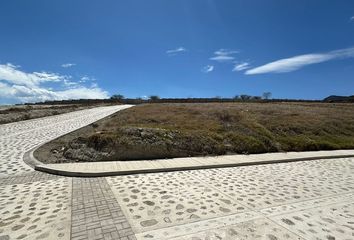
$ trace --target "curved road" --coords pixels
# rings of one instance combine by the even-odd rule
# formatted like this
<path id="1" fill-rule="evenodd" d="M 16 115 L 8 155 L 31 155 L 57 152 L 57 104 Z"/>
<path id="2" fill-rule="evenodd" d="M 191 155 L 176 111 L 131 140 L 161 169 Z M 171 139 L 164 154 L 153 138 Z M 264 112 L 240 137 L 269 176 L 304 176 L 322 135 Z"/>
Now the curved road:
<path id="1" fill-rule="evenodd" d="M 23 154 L 36 146 L 87 125 L 107 116 L 117 111 L 130 107 L 128 104 L 123 106 L 113 106 L 96 108 L 84 110 L 53 116 L 8 124 L 0 125 L 0 177 L 19 174 L 33 170 L 22 161 Z"/>
<path id="2" fill-rule="evenodd" d="M 23 154 L 38 145 L 98 120 L 128 106 L 112 106 L 79 111 L 56 116 L 4 125 L 0 125 L 0 240 L 15 239 L 134 239 L 207 240 L 262 239 L 275 240 L 297 239 L 301 240 L 320 239 L 354 239 L 354 158 L 320 160 L 218 169 L 200 170 L 123 176 L 100 178 L 71 178 L 56 176 L 34 171 L 22 161 Z"/>

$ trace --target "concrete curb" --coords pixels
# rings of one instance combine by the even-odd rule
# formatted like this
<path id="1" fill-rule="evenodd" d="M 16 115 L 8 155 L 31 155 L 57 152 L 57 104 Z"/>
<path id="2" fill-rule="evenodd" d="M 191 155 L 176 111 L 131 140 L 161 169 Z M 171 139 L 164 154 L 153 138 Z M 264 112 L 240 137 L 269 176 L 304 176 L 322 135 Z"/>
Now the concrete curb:
<path id="1" fill-rule="evenodd" d="M 34 149 L 27 154 L 26 155 L 33 160 L 29 161 L 33 163 L 34 169 L 43 172 L 58 175 L 70 177 L 103 177 L 124 175 L 128 175 L 149 173 L 170 172 L 177 171 L 196 170 L 216 168 L 223 168 L 244 166 L 259 165 L 272 164 L 294 162 L 303 161 L 307 161 L 323 159 L 332 159 L 341 158 L 354 157 L 354 154 L 346 154 L 333 156 L 329 155 L 327 156 L 309 157 L 295 158 L 291 158 L 272 160 L 265 160 L 236 163 L 222 164 L 215 164 L 192 166 L 179 167 L 167 168 L 152 168 L 144 169 L 128 170 L 112 171 L 90 172 L 83 172 L 69 171 L 57 169 L 49 167 L 35 159 L 33 153 Z"/>
<path id="2" fill-rule="evenodd" d="M 43 165 L 43 163 L 36 159 L 33 154 L 35 150 L 48 143 L 67 134 L 69 134 L 72 132 L 69 132 L 62 135 L 58 136 L 53 139 L 50 140 L 42 143 L 26 152 L 24 154 L 22 158 L 22 159 L 27 165 L 36 170 L 36 166 Z M 116 106 L 124 106 L 124 108 L 117 110 L 114 112 L 104 117 L 104 118 L 109 117 L 119 111 L 135 106 L 136 105 L 126 104 L 120 105 L 120 104 Z M 54 117 L 52 116 L 45 116 L 47 117 L 24 120 L 27 121 L 32 121 L 48 118 Z M 75 112 L 84 111 L 89 109 L 82 109 L 84 110 L 75 111 L 62 114 L 60 115 L 66 115 Z M 82 126 L 72 131 L 75 131 L 85 127 L 90 124 L 95 123 L 93 122 L 90 123 L 84 126 Z M 102 118 L 99 119 L 94 122 L 101 120 Z M 13 123 L 9 123 L 7 124 L 11 124 Z M 108 106 L 103 106 L 106 107 Z M 56 174 L 59 175 L 61 174 Z"/>
<path id="3" fill-rule="evenodd" d="M 32 168 L 33 168 L 34 170 L 37 165 L 42 165 L 43 163 L 36 159 L 33 154 L 36 149 L 41 146 L 43 146 L 41 145 L 39 146 L 38 146 L 34 148 L 29 151 L 25 152 L 24 156 L 23 157 L 23 161 Z"/>

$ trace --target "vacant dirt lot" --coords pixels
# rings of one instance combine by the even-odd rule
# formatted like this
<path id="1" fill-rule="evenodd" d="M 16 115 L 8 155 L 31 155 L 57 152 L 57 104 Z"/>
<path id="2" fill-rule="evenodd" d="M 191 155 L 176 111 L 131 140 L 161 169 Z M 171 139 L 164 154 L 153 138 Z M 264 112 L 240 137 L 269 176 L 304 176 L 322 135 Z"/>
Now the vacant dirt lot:
<path id="1" fill-rule="evenodd" d="M 25 120 L 60 114 L 89 108 L 97 106 L 92 104 L 67 104 L 65 105 L 27 105 L 5 106 L 0 106 L 0 124 L 15 122 Z"/>
<path id="2" fill-rule="evenodd" d="M 347 149 L 354 148 L 354 104 L 304 103 L 222 103 L 174 104 L 149 104 L 141 105 L 119 112 L 112 116 L 56 140 L 42 147 L 34 154 L 43 161 L 55 162 L 146 159 L 241 153 L 257 153 L 287 151 L 301 151 L 339 149 Z"/>

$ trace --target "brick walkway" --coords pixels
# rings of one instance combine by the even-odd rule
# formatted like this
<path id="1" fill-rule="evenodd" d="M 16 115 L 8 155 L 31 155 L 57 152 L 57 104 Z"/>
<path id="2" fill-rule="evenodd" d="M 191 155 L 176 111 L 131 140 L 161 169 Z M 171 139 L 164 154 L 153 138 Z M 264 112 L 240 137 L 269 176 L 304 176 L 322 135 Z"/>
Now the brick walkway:
<path id="1" fill-rule="evenodd" d="M 81 240 L 86 239 L 99 240 L 103 239 L 108 240 L 132 240 L 136 239 L 133 232 L 109 186 L 105 178 L 73 178 L 72 215 L 72 229 L 71 234 L 72 240 Z"/>

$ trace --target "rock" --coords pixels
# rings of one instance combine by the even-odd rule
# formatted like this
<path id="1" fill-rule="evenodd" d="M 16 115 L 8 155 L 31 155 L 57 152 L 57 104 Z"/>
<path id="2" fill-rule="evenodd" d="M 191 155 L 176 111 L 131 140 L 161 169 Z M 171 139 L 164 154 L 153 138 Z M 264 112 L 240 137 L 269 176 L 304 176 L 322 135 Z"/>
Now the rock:
<path id="1" fill-rule="evenodd" d="M 288 219 L 284 218 L 283 217 L 282 221 L 287 224 L 290 225 L 295 225 L 295 223 Z"/>
<path id="2" fill-rule="evenodd" d="M 155 203 L 151 201 L 143 201 L 143 203 L 149 206 L 151 206 L 155 205 Z"/>
<path id="3" fill-rule="evenodd" d="M 200 217 L 199 216 L 195 214 L 191 214 L 189 218 L 192 219 L 199 219 Z"/>
<path id="4" fill-rule="evenodd" d="M 196 209 L 187 209 L 186 211 L 189 213 L 193 213 L 197 211 Z"/>
<path id="5" fill-rule="evenodd" d="M 149 220 L 148 220 L 140 222 L 141 226 L 146 227 L 152 226 L 157 224 L 159 222 L 155 219 L 151 219 Z"/>
<path id="6" fill-rule="evenodd" d="M 220 201 L 224 202 L 224 203 L 229 205 L 230 203 L 231 205 L 231 201 L 227 199 L 220 199 Z"/>
<path id="7" fill-rule="evenodd" d="M 225 213 L 227 213 L 231 211 L 231 210 L 226 208 L 220 207 L 219 210 Z"/>
<path id="8" fill-rule="evenodd" d="M 185 207 L 181 204 L 178 204 L 176 207 L 177 210 L 180 210 L 184 208 Z"/>

